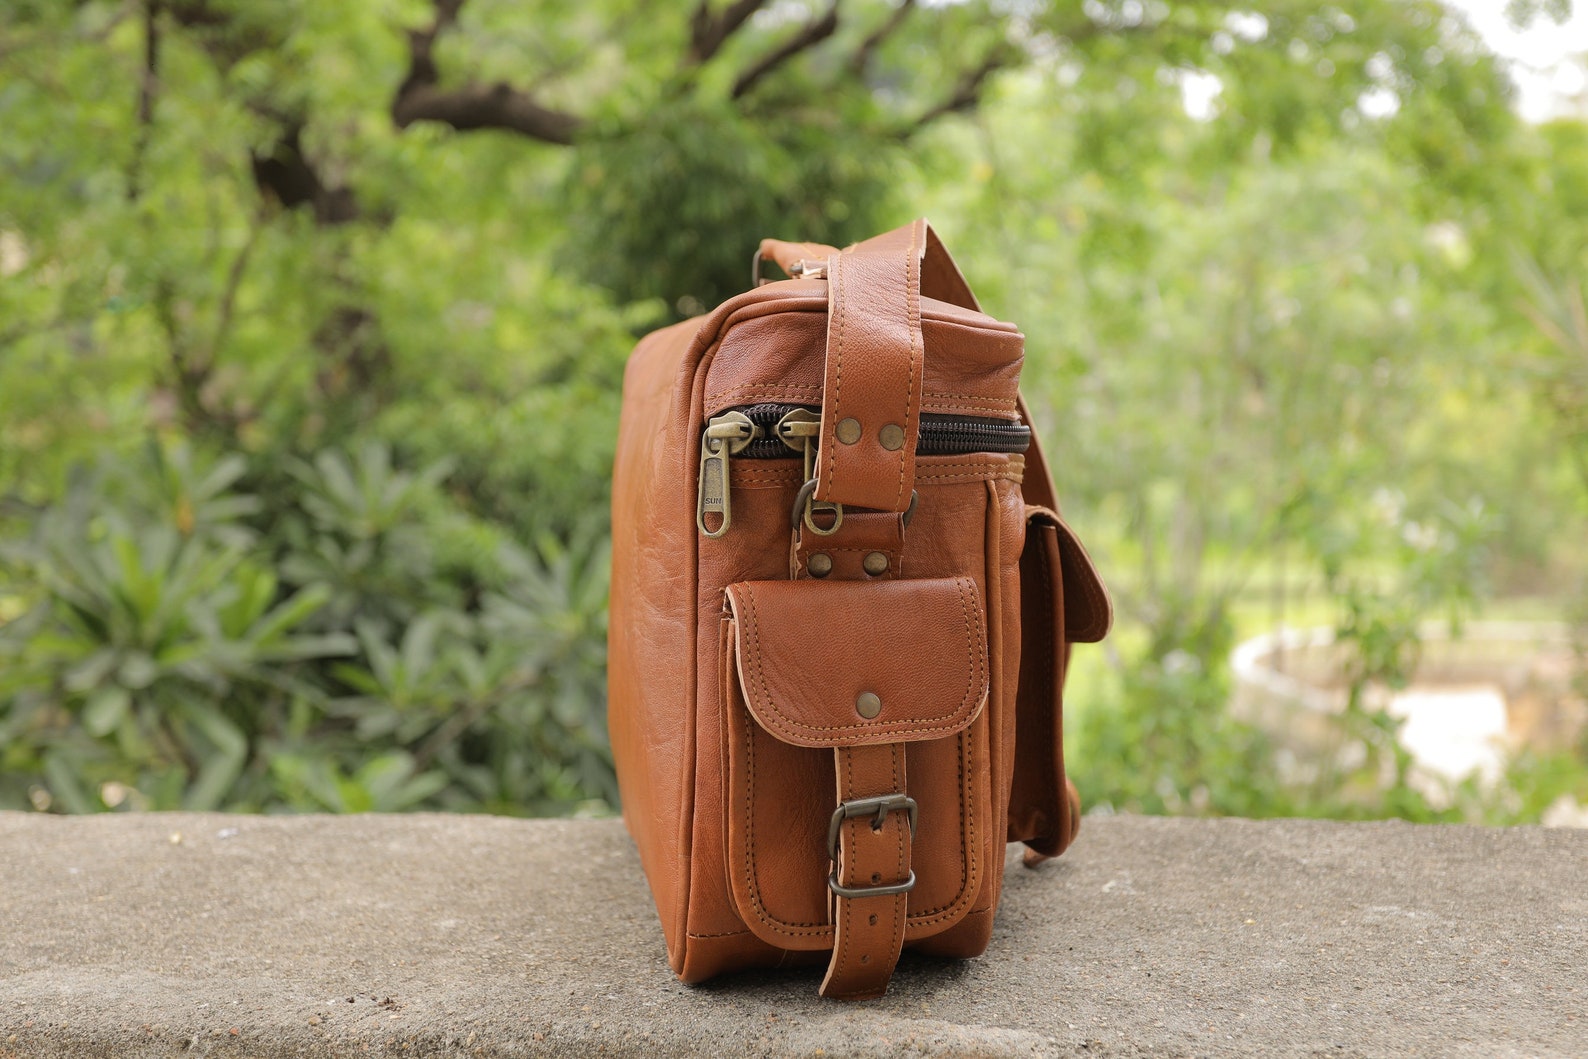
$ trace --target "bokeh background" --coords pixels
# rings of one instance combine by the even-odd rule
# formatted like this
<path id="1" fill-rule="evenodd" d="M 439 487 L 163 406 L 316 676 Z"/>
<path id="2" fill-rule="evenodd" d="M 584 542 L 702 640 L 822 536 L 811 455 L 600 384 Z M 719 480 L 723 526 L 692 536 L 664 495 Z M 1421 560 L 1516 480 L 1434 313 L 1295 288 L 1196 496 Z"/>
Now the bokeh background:
<path id="1" fill-rule="evenodd" d="M 1093 810 L 1571 823 L 1588 800 L 1584 644 L 1588 639 L 1588 110 L 1569 3 L 1312 0 L 672 0 L 7 0 L 0 15 L 0 807 L 71 812 L 180 808 L 261 811 L 438 809 L 523 814 L 610 812 L 617 799 L 604 732 L 608 493 L 622 365 L 637 336 L 745 289 L 751 250 L 763 235 L 843 244 L 928 214 L 988 307 L 1029 335 L 1024 381 L 1066 505 L 1112 587 L 1121 621 L 1105 646 L 1078 650 L 1067 713 L 1072 772 Z M 1517 42 L 1554 49 L 1559 69 L 1529 69 Z"/>

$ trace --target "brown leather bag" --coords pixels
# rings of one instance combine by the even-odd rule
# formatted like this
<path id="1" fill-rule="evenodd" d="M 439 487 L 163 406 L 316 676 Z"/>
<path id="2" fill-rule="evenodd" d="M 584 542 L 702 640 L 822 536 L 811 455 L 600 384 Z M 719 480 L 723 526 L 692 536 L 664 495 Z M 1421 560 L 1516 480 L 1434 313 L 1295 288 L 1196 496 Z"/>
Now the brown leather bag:
<path id="1" fill-rule="evenodd" d="M 1061 853 L 1076 833 L 1080 803 L 1064 772 L 1060 693 L 1071 642 L 1100 640 L 1111 624 L 1110 602 L 1081 544 L 1058 514 L 1049 477 L 1017 392 L 1024 340 L 1017 327 L 984 315 L 935 233 L 922 220 L 846 249 L 766 240 L 756 260 L 774 259 L 792 279 L 759 284 L 708 314 L 647 335 L 627 363 L 614 481 L 609 723 L 625 818 L 652 888 L 674 971 L 688 983 L 747 967 L 827 962 L 821 994 L 851 1000 L 883 995 L 903 945 L 940 956 L 975 957 L 988 945 L 1009 840 L 1026 842 L 1028 865 Z"/>

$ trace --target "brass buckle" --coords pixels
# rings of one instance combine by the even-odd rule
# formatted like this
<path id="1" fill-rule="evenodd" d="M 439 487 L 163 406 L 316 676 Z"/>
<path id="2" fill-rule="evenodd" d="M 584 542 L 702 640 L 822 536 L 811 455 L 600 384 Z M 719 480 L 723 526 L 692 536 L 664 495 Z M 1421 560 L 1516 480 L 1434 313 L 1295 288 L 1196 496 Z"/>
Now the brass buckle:
<path id="1" fill-rule="evenodd" d="M 856 898 L 894 895 L 911 892 L 917 882 L 913 868 L 907 880 L 898 883 L 867 887 L 847 887 L 838 882 L 837 869 L 842 824 L 847 820 L 856 817 L 874 814 L 873 829 L 880 830 L 890 812 L 902 811 L 907 813 L 911 837 L 915 837 L 918 820 L 918 807 L 915 800 L 904 794 L 891 794 L 840 803 L 831 818 L 828 835 L 828 849 L 833 866 L 828 879 L 828 887 L 835 895 L 845 898 Z"/>
<path id="2" fill-rule="evenodd" d="M 815 261 L 802 259 L 791 264 L 787 273 L 791 279 L 827 279 L 827 261 Z M 752 256 L 751 277 L 751 290 L 771 281 L 762 280 L 761 269 L 763 261 L 767 260 L 758 248 Z"/>

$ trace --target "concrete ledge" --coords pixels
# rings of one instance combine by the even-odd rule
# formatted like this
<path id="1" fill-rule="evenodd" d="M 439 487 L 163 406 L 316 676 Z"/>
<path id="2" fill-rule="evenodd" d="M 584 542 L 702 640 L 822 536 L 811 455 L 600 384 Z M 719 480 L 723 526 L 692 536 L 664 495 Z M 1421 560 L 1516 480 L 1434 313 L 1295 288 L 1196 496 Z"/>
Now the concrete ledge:
<path id="1" fill-rule="evenodd" d="M 906 958 L 886 1000 L 858 1006 L 818 1001 L 816 972 L 767 973 L 691 989 L 672 979 L 636 858 L 619 822 L 526 821 L 445 816 L 260 818 L 211 815 L 128 815 L 70 818 L 0 813 L 0 1057 L 309 1056 L 1224 1056 L 1588 1056 L 1588 832 L 1283 821 L 1089 818 L 1072 853 L 1034 873 L 1013 865 L 989 954 L 965 964 Z"/>

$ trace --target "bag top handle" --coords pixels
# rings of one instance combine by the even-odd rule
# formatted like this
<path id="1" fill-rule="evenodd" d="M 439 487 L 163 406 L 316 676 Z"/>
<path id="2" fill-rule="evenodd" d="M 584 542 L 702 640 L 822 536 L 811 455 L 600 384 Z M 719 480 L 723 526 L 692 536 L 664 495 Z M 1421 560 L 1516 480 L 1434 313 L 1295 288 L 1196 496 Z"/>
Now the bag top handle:
<path id="1" fill-rule="evenodd" d="M 920 295 L 978 311 L 980 307 L 961 272 L 930 223 L 924 221 L 926 234 L 922 249 Z M 817 267 L 821 265 L 823 273 L 828 260 L 840 253 L 838 248 L 826 244 L 807 242 L 794 242 L 768 238 L 761 241 L 756 261 L 771 260 L 788 275 L 795 278 L 817 274 Z M 884 239 L 895 232 L 877 238 Z"/>
<path id="2" fill-rule="evenodd" d="M 790 277 L 829 279 L 829 328 L 816 492 L 816 499 L 898 511 L 908 507 L 918 426 L 923 345 L 920 334 L 919 297 L 924 296 L 980 312 L 979 303 L 936 231 L 923 219 L 841 251 L 827 244 L 763 239 L 755 261 L 772 260 Z M 1055 507 L 1050 476 L 1035 436 L 1027 457 L 1027 496 L 1034 503 Z M 877 449 L 882 426 L 899 426 L 886 440 L 899 442 L 898 450 Z M 841 395 L 841 381 L 849 382 L 850 393 L 841 411 L 829 414 Z M 864 266 L 846 269 L 840 262 L 845 254 L 864 259 Z M 836 435 L 840 428 L 855 439 L 846 443 Z M 868 433 L 866 419 L 884 416 Z M 1027 423 L 1031 421 L 1022 398 L 1019 411 Z M 840 380 L 839 369 L 846 358 L 850 369 Z M 867 379 L 866 394 L 856 393 L 862 378 Z M 863 405 L 872 415 L 849 414 Z M 849 273 L 835 284 L 831 281 L 837 271 Z"/>

